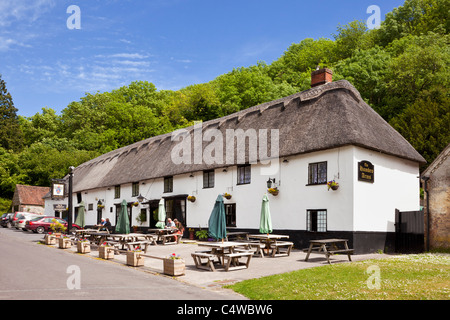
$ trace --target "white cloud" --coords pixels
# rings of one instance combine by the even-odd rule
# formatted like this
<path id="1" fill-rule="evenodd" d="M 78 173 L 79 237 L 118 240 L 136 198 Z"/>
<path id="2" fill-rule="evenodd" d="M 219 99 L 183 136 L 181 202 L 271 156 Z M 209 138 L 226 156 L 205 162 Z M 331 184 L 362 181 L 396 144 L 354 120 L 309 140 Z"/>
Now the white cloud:
<path id="1" fill-rule="evenodd" d="M 46 13 L 47 11 L 55 6 L 55 0 L 0 0 L 0 27 L 8 26 L 17 21 L 21 21 L 32 22 L 36 20 Z"/>

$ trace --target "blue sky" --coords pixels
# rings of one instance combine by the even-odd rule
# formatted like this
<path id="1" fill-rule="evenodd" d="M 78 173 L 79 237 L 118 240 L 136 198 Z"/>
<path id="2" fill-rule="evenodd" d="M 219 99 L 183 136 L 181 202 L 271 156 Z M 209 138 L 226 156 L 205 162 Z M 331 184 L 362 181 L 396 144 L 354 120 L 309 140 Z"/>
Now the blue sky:
<path id="1" fill-rule="evenodd" d="M 104 92 L 126 85 L 135 80 L 144 80 L 154 83 L 158 90 L 166 89 L 175 90 L 194 84 L 207 82 L 238 67 L 254 65 L 260 60 L 269 64 L 280 57 L 289 46 L 306 38 L 331 38 L 339 24 L 343 25 L 354 20 L 366 21 L 370 15 L 366 11 L 371 4 L 380 7 L 382 21 L 387 12 L 403 4 L 404 0 L 329 0 L 313 1 L 291 0 L 229 0 L 225 1 L 187 0 L 0 0 L 0 71 L 20 115 L 28 117 L 40 112 L 43 107 L 49 107 L 60 113 L 70 102 L 79 100 L 87 93 Z M 80 29 L 69 29 L 66 21 L 72 22 L 72 10 L 67 14 L 67 8 L 73 4 L 80 8 Z"/>

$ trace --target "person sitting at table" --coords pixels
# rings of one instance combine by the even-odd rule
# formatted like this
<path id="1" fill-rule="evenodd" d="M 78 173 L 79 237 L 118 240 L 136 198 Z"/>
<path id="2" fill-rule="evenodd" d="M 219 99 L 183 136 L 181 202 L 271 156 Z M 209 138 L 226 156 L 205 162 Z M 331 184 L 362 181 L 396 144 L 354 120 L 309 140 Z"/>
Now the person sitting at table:
<path id="1" fill-rule="evenodd" d="M 96 227 L 98 227 L 99 230 L 104 226 L 106 222 L 105 218 L 101 218 L 101 220 L 100 224 L 97 224 Z"/>
<path id="2" fill-rule="evenodd" d="M 166 227 L 170 228 L 174 228 L 176 227 L 174 222 L 173 222 L 171 218 L 168 218 L 167 221 Z"/>
<path id="3" fill-rule="evenodd" d="M 112 226 L 110 222 L 109 218 L 106 218 L 105 224 L 104 225 L 104 229 L 108 230 L 109 231 L 111 230 Z"/>
<path id="4" fill-rule="evenodd" d="M 178 233 L 183 234 L 184 232 L 184 227 L 181 222 L 180 222 L 176 219 L 173 220 L 173 221 L 175 225 L 175 226 L 178 230 L 177 234 Z"/>

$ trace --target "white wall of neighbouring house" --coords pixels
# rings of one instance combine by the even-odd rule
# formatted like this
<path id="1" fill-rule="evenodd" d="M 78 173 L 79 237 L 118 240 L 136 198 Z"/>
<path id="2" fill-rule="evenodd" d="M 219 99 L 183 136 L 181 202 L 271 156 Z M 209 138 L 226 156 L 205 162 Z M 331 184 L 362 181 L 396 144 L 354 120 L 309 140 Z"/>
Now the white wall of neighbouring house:
<path id="1" fill-rule="evenodd" d="M 395 232 L 395 209 L 402 211 L 412 211 L 419 210 L 420 206 L 419 175 L 419 164 L 415 162 L 388 155 L 358 147 L 353 147 L 354 151 L 354 176 L 353 180 L 354 186 L 354 231 L 368 231 L 391 232 Z M 374 166 L 374 183 L 358 181 L 358 162 L 364 160 L 370 161 Z"/>

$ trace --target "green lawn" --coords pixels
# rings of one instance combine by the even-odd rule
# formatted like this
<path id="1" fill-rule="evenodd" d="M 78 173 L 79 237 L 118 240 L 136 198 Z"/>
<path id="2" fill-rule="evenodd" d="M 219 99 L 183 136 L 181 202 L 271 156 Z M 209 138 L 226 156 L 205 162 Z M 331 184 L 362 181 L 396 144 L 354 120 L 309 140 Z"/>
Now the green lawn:
<path id="1" fill-rule="evenodd" d="M 243 281 L 227 287 L 251 299 L 258 300 L 262 299 L 273 300 L 311 300 L 315 299 L 328 300 L 362 300 L 429 299 L 450 300 L 450 254 L 418 254 L 416 255 L 403 255 L 385 259 L 379 259 L 348 263 L 341 263 L 306 269 L 262 278 Z"/>

